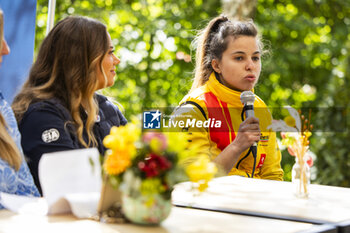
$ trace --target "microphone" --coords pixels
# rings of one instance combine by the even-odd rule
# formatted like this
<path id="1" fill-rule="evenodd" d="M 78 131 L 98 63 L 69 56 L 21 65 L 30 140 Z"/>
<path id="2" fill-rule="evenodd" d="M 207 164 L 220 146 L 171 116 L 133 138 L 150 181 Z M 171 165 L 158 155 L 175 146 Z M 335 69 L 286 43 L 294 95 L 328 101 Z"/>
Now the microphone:
<path id="1" fill-rule="evenodd" d="M 254 117 L 254 108 L 255 94 L 250 91 L 246 91 L 242 92 L 240 97 L 241 101 L 244 106 L 242 114 L 242 119 L 243 117 L 243 112 L 245 111 L 246 118 L 250 117 Z M 254 178 L 255 169 L 257 156 L 257 144 L 255 141 L 250 148 L 248 155 L 251 150 L 254 159 L 252 172 L 251 177 L 252 178 Z"/>
<path id="2" fill-rule="evenodd" d="M 243 111 L 245 111 L 245 115 L 247 119 L 249 117 L 254 117 L 254 106 L 255 96 L 253 92 L 249 91 L 243 91 L 240 96 L 240 99 L 242 103 L 244 106 Z M 255 141 L 254 144 L 251 146 L 257 146 L 257 144 Z"/>
<path id="3" fill-rule="evenodd" d="M 255 95 L 250 91 L 245 91 L 241 93 L 240 99 L 244 107 L 246 118 L 250 117 L 254 117 L 254 107 Z"/>

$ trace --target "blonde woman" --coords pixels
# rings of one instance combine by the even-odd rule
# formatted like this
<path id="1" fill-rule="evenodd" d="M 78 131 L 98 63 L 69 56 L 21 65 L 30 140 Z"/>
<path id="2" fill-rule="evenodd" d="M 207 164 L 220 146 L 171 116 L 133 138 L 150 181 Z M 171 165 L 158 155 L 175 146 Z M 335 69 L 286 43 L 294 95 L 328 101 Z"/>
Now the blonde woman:
<path id="1" fill-rule="evenodd" d="M 23 156 L 20 144 L 20 139 L 21 137 L 18 130 L 16 121 L 12 110 L 8 103 L 4 99 L 0 90 L 0 192 L 2 192 L 20 195 L 33 196 L 39 196 L 39 192 L 34 184 L 33 179 Z M 9 54 L 10 50 L 3 36 L 3 14 L 0 8 L 0 38 L 1 42 L 0 47 L 0 64 L 2 61 L 2 56 Z M 0 209 L 4 208 L 3 207 L 0 202 Z"/>
<path id="2" fill-rule="evenodd" d="M 36 60 L 31 69 L 28 79 L 19 93 L 15 98 L 12 106 L 16 116 L 22 137 L 22 146 L 25 154 L 29 159 L 28 163 L 36 184 L 40 190 L 38 175 L 38 163 L 43 153 L 81 148 L 97 147 L 100 153 L 104 155 L 105 149 L 101 140 L 108 134 L 112 126 L 126 125 L 127 121 L 118 108 L 103 96 L 95 93 L 97 90 L 114 85 L 115 70 L 120 61 L 114 54 L 114 47 L 105 25 L 98 21 L 87 17 L 68 17 L 58 22 L 44 40 L 41 46 Z"/>

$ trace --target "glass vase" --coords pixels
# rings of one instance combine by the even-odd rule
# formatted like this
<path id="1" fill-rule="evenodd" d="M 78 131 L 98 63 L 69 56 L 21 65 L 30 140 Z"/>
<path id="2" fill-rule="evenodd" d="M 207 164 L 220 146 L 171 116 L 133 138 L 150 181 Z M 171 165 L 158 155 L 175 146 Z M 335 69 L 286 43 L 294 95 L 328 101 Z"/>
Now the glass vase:
<path id="1" fill-rule="evenodd" d="M 294 186 L 295 195 L 299 198 L 308 198 L 309 194 L 310 177 L 311 173 L 310 172 L 310 168 L 306 161 L 302 160 L 301 162 L 296 156 L 295 163 L 292 168 L 292 182 Z"/>
<path id="2" fill-rule="evenodd" d="M 134 223 L 148 225 L 155 225 L 159 224 L 168 217 L 170 213 L 172 204 L 171 203 L 171 198 L 167 199 L 162 196 L 163 195 L 157 194 L 143 195 L 141 194 L 133 197 L 123 192 L 122 197 L 122 206 L 123 212 L 128 219 Z"/>

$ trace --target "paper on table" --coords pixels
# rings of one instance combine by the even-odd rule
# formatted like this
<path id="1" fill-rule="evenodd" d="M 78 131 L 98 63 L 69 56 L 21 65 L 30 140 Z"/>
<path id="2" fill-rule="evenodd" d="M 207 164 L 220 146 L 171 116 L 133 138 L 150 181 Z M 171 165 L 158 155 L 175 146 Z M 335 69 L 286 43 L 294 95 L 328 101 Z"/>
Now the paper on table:
<path id="1" fill-rule="evenodd" d="M 95 148 L 90 148 L 88 149 L 83 149 L 50 153 L 43 155 L 39 163 L 39 177 L 43 193 L 43 195 L 47 201 L 49 207 L 48 212 L 50 214 L 55 214 L 66 213 L 72 211 L 74 215 L 81 218 L 88 217 L 97 214 L 97 208 L 101 187 L 101 169 L 99 159 L 99 151 Z"/>
<path id="2" fill-rule="evenodd" d="M 0 192 L 0 203 L 7 209 L 17 213 L 25 214 L 46 215 L 48 210 L 48 207 L 46 202 L 43 198 L 24 196 L 17 195 Z"/>

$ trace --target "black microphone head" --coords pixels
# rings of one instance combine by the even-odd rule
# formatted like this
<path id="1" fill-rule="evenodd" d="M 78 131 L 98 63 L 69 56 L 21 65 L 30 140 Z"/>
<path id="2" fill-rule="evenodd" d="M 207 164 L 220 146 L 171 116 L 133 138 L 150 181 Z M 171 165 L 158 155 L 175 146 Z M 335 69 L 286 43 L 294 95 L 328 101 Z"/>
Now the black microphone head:
<path id="1" fill-rule="evenodd" d="M 247 105 L 254 105 L 255 97 L 254 93 L 250 91 L 243 91 L 240 96 L 240 97 L 242 104 Z"/>

